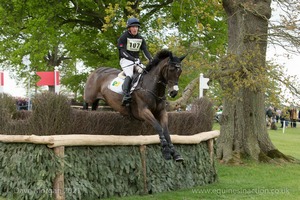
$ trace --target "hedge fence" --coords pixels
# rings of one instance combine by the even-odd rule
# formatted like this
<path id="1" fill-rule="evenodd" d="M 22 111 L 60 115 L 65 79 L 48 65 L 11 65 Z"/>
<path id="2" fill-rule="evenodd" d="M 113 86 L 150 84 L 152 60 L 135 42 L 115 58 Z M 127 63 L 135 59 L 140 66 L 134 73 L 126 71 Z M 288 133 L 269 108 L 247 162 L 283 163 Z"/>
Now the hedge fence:
<path id="1" fill-rule="evenodd" d="M 182 164 L 171 161 L 167 161 L 162 158 L 158 137 L 154 129 L 145 123 L 122 116 L 115 112 L 94 112 L 71 109 L 69 102 L 65 96 L 46 93 L 35 97 L 33 101 L 33 111 L 16 111 L 14 100 L 9 96 L 0 94 L 0 188 L 1 196 L 11 199 L 97 199 L 115 196 L 123 196 L 154 193 L 198 186 L 216 182 L 217 176 L 213 159 L 213 139 L 220 133 L 211 131 L 212 127 L 213 112 L 211 103 L 205 98 L 195 101 L 190 112 L 169 112 L 169 126 L 172 139 L 177 149 L 185 160 Z M 123 144 L 126 139 L 126 134 L 128 138 L 142 137 L 142 142 L 133 145 L 129 143 Z M 112 140 L 113 144 L 105 143 L 103 137 Z M 195 144 L 179 144 L 181 140 Z M 58 145 L 54 145 L 55 141 L 59 141 Z M 92 143 L 84 143 L 89 140 Z M 100 144 L 95 143 L 99 140 Z"/>

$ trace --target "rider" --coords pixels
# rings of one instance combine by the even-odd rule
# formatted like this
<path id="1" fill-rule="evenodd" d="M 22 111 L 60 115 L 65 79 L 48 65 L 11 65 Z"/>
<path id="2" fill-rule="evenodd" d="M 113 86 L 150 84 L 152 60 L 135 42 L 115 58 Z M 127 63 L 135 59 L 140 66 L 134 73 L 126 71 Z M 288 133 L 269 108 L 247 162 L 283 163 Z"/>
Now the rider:
<path id="1" fill-rule="evenodd" d="M 130 103 L 131 101 L 130 90 L 130 86 L 132 79 L 135 64 L 140 64 L 139 53 L 140 50 L 142 50 L 144 54 L 144 55 L 150 62 L 152 59 L 152 57 L 147 48 L 146 42 L 142 36 L 138 33 L 140 27 L 140 23 L 138 19 L 136 18 L 129 18 L 127 22 L 127 27 L 126 25 L 127 30 L 122 34 L 118 40 L 118 47 L 119 51 L 120 65 L 122 68 L 126 76 L 122 89 L 123 89 L 124 95 L 122 102 L 122 105 L 126 105 Z"/>

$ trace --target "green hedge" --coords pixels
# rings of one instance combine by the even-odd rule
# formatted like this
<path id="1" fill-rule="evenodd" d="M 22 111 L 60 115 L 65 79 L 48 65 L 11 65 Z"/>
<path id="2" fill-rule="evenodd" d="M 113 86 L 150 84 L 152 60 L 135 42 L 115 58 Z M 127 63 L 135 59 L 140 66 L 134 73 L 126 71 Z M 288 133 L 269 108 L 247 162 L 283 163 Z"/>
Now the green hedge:
<path id="1" fill-rule="evenodd" d="M 53 150 L 48 148 L 44 145 L 22 144 L 8 144 L 0 143 L 0 186 L 1 196 L 11 199 L 18 200 L 18 199 L 22 200 L 26 199 L 30 200 L 35 199 L 52 199 L 52 186 L 54 178 L 58 169 L 60 165 L 59 159 L 55 156 Z"/>
<path id="2" fill-rule="evenodd" d="M 106 146 L 102 147 L 65 147 L 64 168 L 64 173 L 65 191 L 66 199 L 96 199 L 114 196 L 125 196 L 144 193 L 144 181 L 142 164 L 140 152 L 138 146 Z M 60 171 L 60 160 L 54 154 L 52 149 L 48 149 L 45 145 L 23 144 L 6 144 L 0 143 L 0 190 L 2 196 L 11 199 L 53 199 L 53 182 L 56 172 Z M 177 163 L 173 161 L 167 161 L 162 158 L 159 145 L 150 145 L 146 147 L 147 190 L 146 193 L 154 193 L 192 187 L 212 183 L 216 181 L 217 176 L 214 165 L 211 165 L 206 142 L 196 145 L 176 145 L 176 147 L 185 159 L 184 163 Z"/>

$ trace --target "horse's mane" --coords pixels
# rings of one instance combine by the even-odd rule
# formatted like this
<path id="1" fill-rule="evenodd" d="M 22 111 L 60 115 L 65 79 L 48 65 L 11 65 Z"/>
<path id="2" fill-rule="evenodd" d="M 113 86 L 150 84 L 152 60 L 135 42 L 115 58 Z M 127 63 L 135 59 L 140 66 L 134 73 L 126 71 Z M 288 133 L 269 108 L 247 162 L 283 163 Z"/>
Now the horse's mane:
<path id="1" fill-rule="evenodd" d="M 156 66 L 163 60 L 168 57 L 170 57 L 171 54 L 172 56 L 172 52 L 168 50 L 164 49 L 160 51 L 155 55 L 155 56 L 152 61 L 148 63 L 146 67 L 146 71 L 148 71 L 152 69 L 152 67 Z"/>

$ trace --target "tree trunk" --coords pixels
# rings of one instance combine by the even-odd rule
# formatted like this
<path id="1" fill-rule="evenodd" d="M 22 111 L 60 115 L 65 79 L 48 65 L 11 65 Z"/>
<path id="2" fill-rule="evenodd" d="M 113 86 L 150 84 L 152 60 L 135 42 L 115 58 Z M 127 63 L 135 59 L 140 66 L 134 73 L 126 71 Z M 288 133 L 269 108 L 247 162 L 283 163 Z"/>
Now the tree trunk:
<path id="1" fill-rule="evenodd" d="M 289 159 L 278 151 L 272 143 L 267 132 L 265 116 L 265 99 L 263 90 L 259 86 L 255 88 L 242 85 L 237 90 L 233 90 L 236 85 L 233 74 L 224 81 L 220 81 L 222 88 L 229 88 L 234 91 L 232 96 L 225 96 L 223 103 L 223 112 L 221 120 L 221 134 L 217 141 L 217 156 L 223 163 L 238 163 L 242 162 L 242 158 L 251 158 L 258 161 L 270 161 L 274 158 L 280 158 Z M 235 66 L 225 66 L 224 70 L 229 70 L 234 69 L 238 71 L 244 72 L 245 68 L 251 72 L 265 67 L 268 29 L 268 20 L 271 15 L 271 0 L 223 0 L 223 6 L 228 16 L 228 57 L 234 58 L 231 62 Z M 240 77 L 246 78 L 250 75 L 246 73 L 240 73 Z"/>

